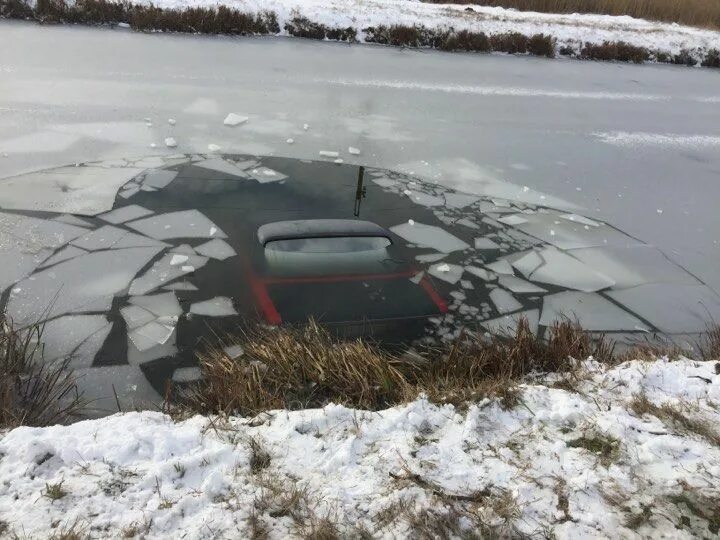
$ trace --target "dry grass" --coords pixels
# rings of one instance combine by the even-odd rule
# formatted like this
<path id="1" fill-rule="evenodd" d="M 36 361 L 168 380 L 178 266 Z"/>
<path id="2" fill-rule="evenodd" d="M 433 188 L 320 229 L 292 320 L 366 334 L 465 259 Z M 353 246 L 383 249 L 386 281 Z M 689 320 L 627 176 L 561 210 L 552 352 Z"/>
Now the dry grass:
<path id="1" fill-rule="evenodd" d="M 78 396 L 76 382 L 68 368 L 69 360 L 60 360 L 47 364 L 43 362 L 41 345 L 43 328 L 43 324 L 36 324 L 24 329 L 14 329 L 10 320 L 0 318 L 0 429 L 12 428 L 23 425 L 41 427 L 65 422 L 79 414 L 85 404 L 82 399 Z"/>
<path id="2" fill-rule="evenodd" d="M 514 335 L 483 338 L 477 335 L 463 335 L 451 346 L 424 349 L 421 354 L 400 356 L 363 340 L 342 341 L 314 322 L 300 327 L 269 328 L 262 326 L 248 327 L 232 340 L 242 346 L 245 352 L 240 358 L 231 359 L 223 351 L 223 343 L 199 354 L 200 366 L 204 373 L 203 382 L 177 397 L 182 405 L 196 412 L 251 415 L 277 408 L 294 409 L 321 407 L 331 402 L 372 410 L 407 402 L 424 392 L 432 401 L 459 404 L 496 396 L 505 407 L 514 407 L 520 399 L 518 384 L 530 372 L 571 372 L 576 366 L 574 359 L 583 359 L 592 355 L 600 362 L 612 362 L 612 345 L 602 339 L 594 339 L 571 321 L 561 321 L 549 328 L 546 339 L 540 339 L 532 333 L 526 320 L 521 320 Z"/>
<path id="3" fill-rule="evenodd" d="M 329 27 L 320 23 L 316 23 L 304 17 L 297 16 L 292 18 L 289 22 L 285 24 L 284 28 L 291 36 L 322 40 L 326 39 L 353 43 L 357 41 L 357 32 L 353 27 L 340 28 Z"/>
<path id="4" fill-rule="evenodd" d="M 637 416 L 651 415 L 656 417 L 672 430 L 682 435 L 690 435 L 699 437 L 712 445 L 720 447 L 720 433 L 712 423 L 701 416 L 701 412 L 694 406 L 688 403 L 680 403 L 676 404 L 666 403 L 659 405 L 652 403 L 645 394 L 636 394 L 631 401 L 629 407 Z"/>
<path id="5" fill-rule="evenodd" d="M 567 446 L 573 448 L 582 448 L 598 456 L 599 461 L 603 466 L 607 467 L 612 463 L 617 460 L 620 454 L 620 441 L 617 439 L 606 434 L 597 432 L 585 434 L 580 437 L 567 442 Z"/>
<path id="6" fill-rule="evenodd" d="M 606 41 L 602 44 L 594 44 L 586 43 L 580 53 L 580 58 L 594 60 L 631 62 L 640 64 L 650 59 L 651 55 L 647 48 L 631 45 L 622 41 L 614 42 L 610 42 Z"/>
<path id="7" fill-rule="evenodd" d="M 613 15 L 629 15 L 634 17 L 667 22 L 675 22 L 694 26 L 716 28 L 720 27 L 720 3 L 715 0 L 422 0 L 427 2 L 441 4 L 448 3 L 471 4 L 486 6 L 497 6 L 507 8 L 512 8 L 522 11 L 535 11 L 549 13 L 591 13 Z"/>

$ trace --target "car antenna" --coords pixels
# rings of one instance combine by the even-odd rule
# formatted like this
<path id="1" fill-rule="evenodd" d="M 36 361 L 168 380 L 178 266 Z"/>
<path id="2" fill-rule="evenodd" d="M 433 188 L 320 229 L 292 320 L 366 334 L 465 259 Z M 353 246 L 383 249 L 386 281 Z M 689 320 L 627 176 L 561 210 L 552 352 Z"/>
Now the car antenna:
<path id="1" fill-rule="evenodd" d="M 354 216 L 359 218 L 361 203 L 362 199 L 366 197 L 366 189 L 363 184 L 364 180 L 364 166 L 359 166 L 358 175 L 357 187 L 355 196 L 354 211 Z"/>

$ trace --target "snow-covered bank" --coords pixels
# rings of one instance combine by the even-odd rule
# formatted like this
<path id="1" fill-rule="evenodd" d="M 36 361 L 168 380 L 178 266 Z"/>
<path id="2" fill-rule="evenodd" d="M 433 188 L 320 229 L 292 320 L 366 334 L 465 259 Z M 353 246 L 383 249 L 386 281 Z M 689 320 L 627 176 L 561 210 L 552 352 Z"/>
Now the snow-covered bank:
<path id="1" fill-rule="evenodd" d="M 491 401 L 472 405 L 465 411 L 433 405 L 422 399 L 384 411 L 364 412 L 337 406 L 294 412 L 278 411 L 252 419 L 209 420 L 200 416 L 178 423 L 159 413 L 129 413 L 63 427 L 15 429 L 0 439 L 0 515 L 7 529 L 42 539 L 63 527 L 73 527 L 96 537 L 142 537 L 230 538 L 266 531 L 276 539 L 323 528 L 354 536 L 362 530 L 379 537 L 417 537 L 419 528 L 435 526 L 449 532 L 499 527 L 560 538 L 615 537 L 710 537 L 717 533 L 720 499 L 720 449 L 715 438 L 720 420 L 720 371 L 716 362 L 658 360 L 654 362 L 628 362 L 609 370 L 588 360 L 585 375 L 577 380 L 524 386 L 521 404 L 507 412 Z"/>
<path id="2" fill-rule="evenodd" d="M 625 53 L 583 52 L 583 46 L 620 42 L 645 49 L 648 54 L 644 59 L 690 64 L 703 62 L 715 66 L 719 61 L 716 54 L 706 55 L 720 48 L 720 32 L 671 23 L 654 22 L 627 16 L 616 16 L 589 14 L 551 14 L 490 7 L 449 4 L 431 4 L 413 0 L 138 0 L 133 4 L 163 9 L 184 10 L 191 8 L 216 8 L 224 6 L 245 14 L 274 14 L 280 27 L 268 31 L 286 35 L 295 35 L 364 42 L 386 42 L 375 34 L 377 28 L 397 25 L 422 27 L 435 35 L 451 31 L 467 31 L 492 35 L 514 32 L 528 37 L 539 34 L 549 35 L 556 40 L 556 52 L 566 55 L 606 60 L 611 59 L 642 61 Z M 298 17 L 314 27 L 301 31 L 296 30 Z M 90 22 L 109 22 L 105 15 L 95 18 L 91 13 Z M 330 32 L 317 34 L 317 25 L 321 25 Z M 36 7 L 36 0 L 29 0 L 27 4 Z M 67 5 L 74 5 L 74 0 L 65 0 Z M 407 46 L 414 43 L 399 43 Z M 185 31 L 193 31 L 189 26 Z"/>

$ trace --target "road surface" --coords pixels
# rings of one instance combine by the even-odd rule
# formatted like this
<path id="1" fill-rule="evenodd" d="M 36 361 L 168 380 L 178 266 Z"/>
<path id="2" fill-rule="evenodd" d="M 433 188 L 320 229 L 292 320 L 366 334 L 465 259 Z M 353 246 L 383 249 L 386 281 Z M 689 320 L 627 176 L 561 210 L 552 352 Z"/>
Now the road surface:
<path id="1" fill-rule="evenodd" d="M 211 143 L 224 151 L 317 159 L 321 150 L 339 151 L 345 161 L 410 172 L 436 182 L 475 193 L 543 200 L 557 207 L 577 208 L 657 247 L 716 290 L 720 289 L 720 72 L 671 66 L 637 66 L 492 55 L 458 54 L 327 43 L 285 38 L 242 38 L 140 34 L 120 29 L 40 26 L 0 20 L 0 178 L 80 161 L 206 150 Z M 229 111 L 250 117 L 246 124 L 230 129 L 222 123 Z M 177 148 L 165 148 L 166 136 L 177 140 Z M 348 154 L 348 146 L 359 148 L 361 155 Z"/>

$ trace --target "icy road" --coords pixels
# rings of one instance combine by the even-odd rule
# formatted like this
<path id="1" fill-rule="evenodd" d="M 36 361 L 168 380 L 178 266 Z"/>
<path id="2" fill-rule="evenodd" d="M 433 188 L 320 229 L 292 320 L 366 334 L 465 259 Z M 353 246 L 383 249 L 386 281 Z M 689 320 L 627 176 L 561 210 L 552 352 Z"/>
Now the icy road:
<path id="1" fill-rule="evenodd" d="M 282 38 L 237 38 L 138 34 L 125 30 L 49 27 L 1 21 L 0 36 L 0 178 L 78 162 L 167 153 L 216 151 L 319 159 L 319 152 L 336 152 L 343 161 L 399 170 L 459 189 L 485 195 L 512 198 L 515 194 L 605 221 L 661 250 L 716 290 L 720 290 L 720 108 L 720 76 L 716 71 L 666 66 L 639 66 L 487 55 L 467 55 L 324 43 Z M 222 123 L 231 112 L 248 119 L 233 126 Z"/>

